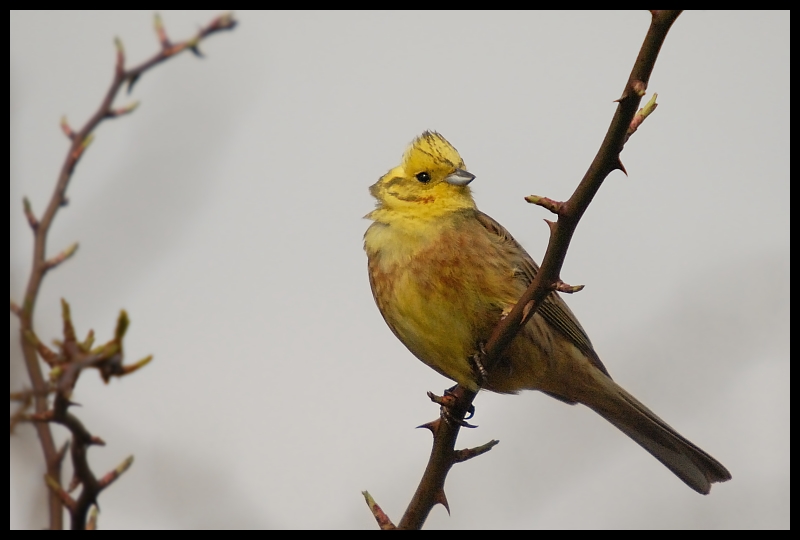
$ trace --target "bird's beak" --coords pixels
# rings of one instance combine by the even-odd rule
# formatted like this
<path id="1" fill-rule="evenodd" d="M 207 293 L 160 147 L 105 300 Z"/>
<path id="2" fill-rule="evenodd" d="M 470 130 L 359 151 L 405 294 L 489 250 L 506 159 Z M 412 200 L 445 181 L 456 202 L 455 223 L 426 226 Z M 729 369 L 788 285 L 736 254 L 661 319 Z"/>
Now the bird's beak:
<path id="1" fill-rule="evenodd" d="M 469 184 L 476 176 L 464 170 L 460 169 L 456 169 L 454 172 L 449 175 L 444 179 L 447 183 L 458 186 L 465 186 Z"/>

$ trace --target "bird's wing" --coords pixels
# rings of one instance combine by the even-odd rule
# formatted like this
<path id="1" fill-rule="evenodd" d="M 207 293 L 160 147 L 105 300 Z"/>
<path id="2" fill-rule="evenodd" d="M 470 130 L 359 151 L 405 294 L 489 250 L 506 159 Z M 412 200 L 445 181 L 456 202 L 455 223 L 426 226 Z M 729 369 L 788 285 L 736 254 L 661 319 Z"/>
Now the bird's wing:
<path id="1" fill-rule="evenodd" d="M 545 299 L 537 311 L 552 327 L 556 329 L 569 339 L 577 348 L 583 352 L 596 367 L 606 375 L 610 377 L 607 370 L 594 350 L 589 338 L 575 316 L 566 304 L 556 292 L 552 292 Z M 525 250 L 513 237 L 507 230 L 491 217 L 477 210 L 476 217 L 486 230 L 500 238 L 502 242 L 507 243 L 515 247 L 522 256 L 521 263 L 526 285 L 530 285 L 539 269 L 539 267 Z"/>

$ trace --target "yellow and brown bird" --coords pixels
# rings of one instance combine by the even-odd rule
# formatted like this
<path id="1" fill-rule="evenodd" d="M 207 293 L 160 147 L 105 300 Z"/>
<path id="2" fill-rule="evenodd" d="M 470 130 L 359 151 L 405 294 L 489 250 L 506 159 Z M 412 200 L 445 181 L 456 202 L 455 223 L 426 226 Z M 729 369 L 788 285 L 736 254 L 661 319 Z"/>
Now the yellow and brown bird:
<path id="1" fill-rule="evenodd" d="M 373 221 L 364 236 L 370 282 L 375 302 L 392 332 L 418 358 L 443 375 L 475 391 L 480 383 L 470 360 L 504 314 L 508 313 L 534 278 L 539 266 L 501 225 L 477 209 L 468 184 L 474 179 L 455 148 L 437 132 L 425 132 L 411 143 L 400 163 L 369 188 L 378 206 L 365 217 Z M 524 389 L 538 390 L 569 404 L 581 403 L 596 411 L 653 455 L 695 491 L 707 495 L 712 483 L 726 481 L 732 477 L 724 466 L 687 440 L 612 380 L 577 319 L 557 293 L 553 292 L 516 337 L 480 387 L 500 393 L 515 393 Z"/>

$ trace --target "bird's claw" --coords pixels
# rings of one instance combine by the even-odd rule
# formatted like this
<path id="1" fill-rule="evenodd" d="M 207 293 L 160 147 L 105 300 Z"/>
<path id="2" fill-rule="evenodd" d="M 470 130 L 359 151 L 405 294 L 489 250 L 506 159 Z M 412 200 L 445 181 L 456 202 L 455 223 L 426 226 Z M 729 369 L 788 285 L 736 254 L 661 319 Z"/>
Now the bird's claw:
<path id="1" fill-rule="evenodd" d="M 459 419 L 451 413 L 451 411 L 447 407 L 441 406 L 441 416 L 446 423 L 452 426 L 458 426 L 466 428 L 476 428 L 479 426 L 471 424 L 465 420 Z M 471 418 L 472 414 L 471 412 L 467 418 Z"/>
<path id="2" fill-rule="evenodd" d="M 481 359 L 486 357 L 486 354 L 483 342 L 478 343 L 479 351 L 472 355 L 468 359 L 475 375 L 479 387 L 484 387 L 488 379 L 488 373 L 481 360 Z"/>
<path id="3" fill-rule="evenodd" d="M 452 403 L 447 402 L 447 398 L 454 398 L 452 391 L 454 387 L 453 388 L 445 390 L 444 395 L 445 399 L 441 401 L 440 414 L 446 423 L 452 426 L 458 426 L 466 428 L 475 428 L 479 426 L 471 424 L 465 421 L 471 419 L 475 413 L 475 409 L 474 405 L 470 404 L 466 412 L 464 419 L 460 419 L 452 413 Z"/>

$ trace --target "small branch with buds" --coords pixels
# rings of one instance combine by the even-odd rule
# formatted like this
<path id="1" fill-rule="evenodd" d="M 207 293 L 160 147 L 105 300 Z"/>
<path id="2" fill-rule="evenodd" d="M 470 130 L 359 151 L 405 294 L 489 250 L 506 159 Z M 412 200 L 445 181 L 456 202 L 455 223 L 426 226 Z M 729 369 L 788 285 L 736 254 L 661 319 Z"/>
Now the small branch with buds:
<path id="1" fill-rule="evenodd" d="M 17 421 L 26 420 L 39 424 L 56 423 L 64 426 L 71 432 L 72 438 L 69 447 L 74 472 L 74 476 L 67 489 L 63 488 L 60 480 L 45 473 L 45 482 L 52 492 L 69 512 L 73 529 L 84 529 L 87 525 L 88 511 L 97 504 L 98 495 L 128 469 L 134 459 L 131 455 L 115 469 L 98 479 L 90 468 L 87 457 L 88 447 L 95 445 L 104 446 L 105 442 L 100 438 L 91 434 L 81 421 L 68 410 L 74 404 L 70 399 L 80 374 L 85 370 L 91 368 L 97 369 L 105 383 L 113 376 L 121 377 L 134 372 L 151 361 L 149 356 L 131 365 L 123 365 L 123 349 L 122 342 L 129 323 L 125 310 L 119 314 L 114 337 L 104 345 L 93 348 L 94 335 L 91 330 L 83 341 L 78 342 L 72 320 L 70 306 L 62 299 L 63 340 L 57 342 L 58 350 L 50 349 L 31 331 L 26 334 L 26 340 L 34 346 L 44 362 L 51 367 L 49 379 L 55 398 L 52 408 L 22 417 Z M 69 494 L 79 486 L 83 487 L 77 499 Z M 59 467 L 67 448 L 66 444 L 57 458 Z"/>
<path id="2" fill-rule="evenodd" d="M 215 18 L 188 40 L 175 43 L 170 42 L 159 16 L 155 18 L 155 29 L 161 48 L 153 57 L 135 67 L 125 68 L 125 51 L 120 40 L 115 39 L 116 59 L 113 79 L 99 107 L 80 129 L 74 131 L 64 116 L 60 123 L 61 130 L 71 142 L 48 205 L 40 217 L 36 216 L 27 197 L 23 201 L 23 210 L 34 236 L 33 262 L 22 304 L 10 303 L 11 312 L 19 318 L 21 343 L 26 366 L 32 387 L 31 394 L 35 411 L 29 418 L 34 420 L 47 467 L 47 484 L 50 488 L 49 509 L 51 529 L 61 529 L 63 525 L 62 505 L 67 507 L 73 515 L 73 527 L 82 528 L 86 526 L 87 513 L 103 486 L 103 480 L 95 481 L 89 476 L 80 479 L 85 488 L 75 504 L 75 512 L 70 508 L 61 485 L 61 454 L 56 448 L 49 425 L 50 421 L 62 423 L 73 431 L 73 448 L 86 448 L 94 439 L 79 440 L 80 422 L 66 411 L 69 404 L 64 392 L 68 386 L 70 393 L 81 370 L 90 367 L 98 368 L 104 379 L 131 373 L 148 362 L 149 358 L 129 366 L 121 366 L 121 344 L 113 340 L 105 346 L 119 347 L 119 354 L 110 354 L 111 349 L 95 352 L 87 352 L 90 347 L 81 348 L 78 343 L 66 337 L 63 345 L 75 349 L 66 353 L 64 348 L 58 353 L 49 350 L 36 338 L 33 327 L 34 306 L 45 274 L 71 257 L 77 249 L 77 242 L 49 259 L 46 255 L 46 240 L 57 211 L 67 203 L 66 191 L 76 166 L 93 140 L 93 132 L 102 121 L 132 113 L 137 106 L 137 102 L 118 108 L 113 107 L 114 100 L 124 85 L 130 91 L 137 80 L 149 69 L 187 49 L 200 56 L 199 43 L 210 35 L 235 28 L 237 22 L 230 13 Z M 53 410 L 49 405 L 48 394 L 52 391 L 51 384 L 43 376 L 37 354 L 55 369 L 64 370 L 55 377 L 59 385 Z M 18 411 L 11 417 L 11 428 L 24 417 L 27 406 L 22 411 Z M 63 377 L 72 377 L 69 384 Z M 73 453 L 73 463 L 76 459 L 76 449 Z M 95 487 L 87 491 L 89 484 Z"/>

